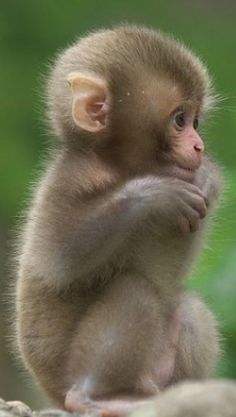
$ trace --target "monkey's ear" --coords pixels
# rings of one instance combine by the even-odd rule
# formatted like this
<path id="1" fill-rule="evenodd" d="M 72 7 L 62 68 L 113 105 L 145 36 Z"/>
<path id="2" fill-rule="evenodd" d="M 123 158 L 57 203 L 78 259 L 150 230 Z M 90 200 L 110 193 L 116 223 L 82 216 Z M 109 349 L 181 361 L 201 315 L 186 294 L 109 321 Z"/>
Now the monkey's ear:
<path id="1" fill-rule="evenodd" d="M 103 79 L 77 72 L 72 72 L 67 78 L 72 90 L 72 116 L 75 123 L 81 128 L 90 132 L 97 132 L 107 127 L 108 121 L 108 116 L 110 105 L 110 99 L 107 84 Z"/>

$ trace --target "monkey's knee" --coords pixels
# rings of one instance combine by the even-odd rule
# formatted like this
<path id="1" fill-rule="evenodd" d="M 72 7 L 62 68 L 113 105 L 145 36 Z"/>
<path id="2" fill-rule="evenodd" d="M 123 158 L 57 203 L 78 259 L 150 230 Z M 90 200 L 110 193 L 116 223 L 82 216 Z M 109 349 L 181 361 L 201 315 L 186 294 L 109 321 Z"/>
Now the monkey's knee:
<path id="1" fill-rule="evenodd" d="M 220 350 L 219 345 L 219 335 L 217 323 L 213 314 L 199 297 L 193 294 L 189 293 L 184 295 L 180 308 L 181 310 L 181 327 L 178 347 L 176 355 L 175 380 L 179 380 L 187 378 L 204 378 L 212 374 L 216 365 Z"/>

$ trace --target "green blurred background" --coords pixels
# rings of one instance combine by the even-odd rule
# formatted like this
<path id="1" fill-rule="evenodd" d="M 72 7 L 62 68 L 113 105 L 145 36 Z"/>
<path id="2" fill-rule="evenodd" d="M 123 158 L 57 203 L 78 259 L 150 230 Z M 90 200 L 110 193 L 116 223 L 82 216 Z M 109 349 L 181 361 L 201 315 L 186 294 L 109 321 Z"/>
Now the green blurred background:
<path id="1" fill-rule="evenodd" d="M 10 352 L 8 340 L 9 330 L 9 314 L 6 307 L 6 295 L 8 291 L 10 256 L 9 243 L 12 239 L 18 213 L 23 209 L 30 183 L 37 178 L 39 162 L 46 144 L 47 132 L 43 117 L 43 105 L 41 100 L 43 80 L 49 62 L 57 50 L 63 48 L 76 38 L 92 29 L 125 21 L 145 24 L 172 33 L 198 53 L 207 64 L 215 82 L 216 89 L 223 98 L 215 117 L 209 122 L 205 133 L 210 149 L 224 168 L 227 186 L 227 191 L 207 247 L 204 252 L 201 262 L 188 285 L 198 290 L 213 309 L 219 320 L 223 334 L 224 353 L 218 371 L 219 376 L 236 378 L 236 218 L 236 87 L 236 1 L 202 0 L 177 1 L 151 0 L 139 1 L 89 0 L 85 1 L 47 0 L 1 0 L 0 5 L 0 186 L 1 192 L 0 215 L 0 290 L 2 295 L 0 309 L 0 395 L 6 399 L 20 399 L 27 402 L 34 407 L 41 407 L 46 401 L 38 393 L 31 380 L 18 364 Z"/>

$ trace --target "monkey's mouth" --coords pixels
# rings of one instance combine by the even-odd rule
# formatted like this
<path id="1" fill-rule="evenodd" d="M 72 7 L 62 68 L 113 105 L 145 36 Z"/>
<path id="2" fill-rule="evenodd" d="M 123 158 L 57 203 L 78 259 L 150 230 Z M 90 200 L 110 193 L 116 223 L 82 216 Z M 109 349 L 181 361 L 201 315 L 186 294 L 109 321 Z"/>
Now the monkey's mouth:
<path id="1" fill-rule="evenodd" d="M 196 169 L 191 167 L 186 167 L 179 164 L 173 164 L 171 168 L 171 176 L 174 176 L 178 178 L 182 179 L 186 181 L 192 181 L 194 177 Z"/>
<path id="2" fill-rule="evenodd" d="M 180 165 L 177 165 L 178 169 L 179 167 L 180 169 L 191 173 L 195 172 L 195 169 L 193 168 L 188 167 L 184 167 Z"/>

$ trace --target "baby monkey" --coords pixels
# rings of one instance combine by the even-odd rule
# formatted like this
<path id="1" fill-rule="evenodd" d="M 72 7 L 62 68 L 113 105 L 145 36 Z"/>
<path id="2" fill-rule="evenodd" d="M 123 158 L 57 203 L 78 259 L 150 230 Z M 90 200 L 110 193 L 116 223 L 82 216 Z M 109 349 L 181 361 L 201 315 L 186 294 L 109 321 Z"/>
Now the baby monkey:
<path id="1" fill-rule="evenodd" d="M 217 166 L 204 151 L 204 144 L 198 132 L 198 124 L 213 102 L 212 87 L 206 69 L 198 58 L 172 38 L 157 31 L 135 26 L 122 26 L 109 30 L 102 30 L 87 36 L 58 56 L 48 81 L 48 104 L 50 117 L 54 131 L 61 141 L 38 185 L 20 238 L 17 292 L 17 335 L 20 352 L 27 366 L 55 404 L 68 410 L 84 412 L 94 410 L 105 416 L 122 416 L 146 402 L 170 384 L 188 378 L 197 379 L 207 377 L 214 368 L 219 349 L 217 325 L 212 313 L 197 296 L 185 291 L 184 282 L 199 254 L 206 230 L 206 223 L 217 199 L 220 186 L 220 177 Z"/>

